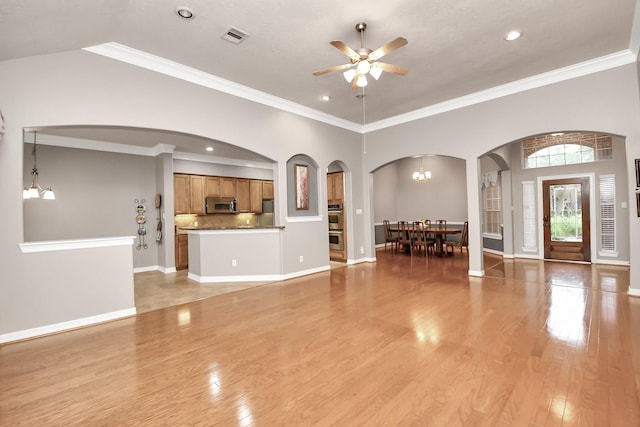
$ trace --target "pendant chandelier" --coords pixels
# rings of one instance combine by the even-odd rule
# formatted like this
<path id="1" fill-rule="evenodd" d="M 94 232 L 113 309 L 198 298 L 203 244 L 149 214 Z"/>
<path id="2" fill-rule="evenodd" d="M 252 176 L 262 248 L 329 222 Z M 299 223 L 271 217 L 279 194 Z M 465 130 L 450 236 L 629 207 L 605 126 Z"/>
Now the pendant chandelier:
<path id="1" fill-rule="evenodd" d="M 412 176 L 412 179 L 417 183 L 425 183 L 429 181 L 431 179 L 432 175 L 430 171 L 425 171 L 422 164 L 422 157 L 420 157 L 420 166 L 419 170 L 414 172 Z"/>
<path id="2" fill-rule="evenodd" d="M 36 140 L 36 133 L 34 130 L 34 140 L 32 153 L 33 159 L 33 167 L 31 173 L 32 179 L 31 184 L 28 188 L 24 188 L 23 193 L 23 199 L 32 199 L 41 197 L 46 200 L 55 200 L 55 195 L 50 185 L 45 191 L 41 188 L 38 182 L 38 175 L 36 151 L 37 147 Z"/>

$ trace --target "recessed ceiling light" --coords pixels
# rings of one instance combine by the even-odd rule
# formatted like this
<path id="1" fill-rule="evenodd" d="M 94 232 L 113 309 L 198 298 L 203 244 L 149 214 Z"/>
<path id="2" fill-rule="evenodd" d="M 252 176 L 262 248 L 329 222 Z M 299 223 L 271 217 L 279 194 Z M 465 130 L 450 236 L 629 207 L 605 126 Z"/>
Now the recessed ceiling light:
<path id="1" fill-rule="evenodd" d="M 324 95 L 321 97 L 322 101 L 326 101 L 325 102 L 330 100 L 332 98 L 328 95 Z"/>
<path id="2" fill-rule="evenodd" d="M 513 41 L 521 37 L 522 35 L 523 34 L 519 31 L 513 30 L 515 31 L 511 31 L 505 35 L 505 40 L 509 41 Z"/>
<path id="3" fill-rule="evenodd" d="M 179 17 L 187 20 L 190 19 L 194 18 L 194 14 L 192 10 L 186 7 L 182 6 L 176 8 L 176 12 Z"/>
<path id="4" fill-rule="evenodd" d="M 210 152 L 214 151 L 214 148 L 210 146 L 208 146 L 207 148 L 206 146 L 206 151 Z"/>

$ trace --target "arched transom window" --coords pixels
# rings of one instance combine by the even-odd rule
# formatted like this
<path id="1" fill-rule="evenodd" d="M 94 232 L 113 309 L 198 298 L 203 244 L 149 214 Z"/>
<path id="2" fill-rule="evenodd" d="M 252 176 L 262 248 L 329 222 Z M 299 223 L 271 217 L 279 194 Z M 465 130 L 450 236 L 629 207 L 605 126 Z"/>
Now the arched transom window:
<path id="1" fill-rule="evenodd" d="M 611 135 L 577 132 L 557 133 L 536 136 L 522 140 L 522 146 L 524 165 L 526 169 L 585 163 L 603 160 L 609 160 L 613 158 L 612 140 Z"/>

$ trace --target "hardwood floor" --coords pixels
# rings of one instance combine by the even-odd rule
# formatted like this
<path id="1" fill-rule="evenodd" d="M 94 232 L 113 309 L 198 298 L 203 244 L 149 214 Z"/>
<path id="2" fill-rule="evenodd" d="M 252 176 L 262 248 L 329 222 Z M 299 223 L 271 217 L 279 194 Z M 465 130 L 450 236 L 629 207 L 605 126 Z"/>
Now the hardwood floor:
<path id="1" fill-rule="evenodd" d="M 626 295 L 629 281 L 628 268 L 503 259 L 488 255 L 483 278 L 467 277 L 467 255 L 444 258 L 429 258 L 379 251 L 377 263 L 353 265 L 283 282 L 277 282 L 143 313 L 136 317 L 0 347 L 0 425 L 167 425 L 276 426 L 284 425 L 553 426 L 640 426 L 640 340 L 640 300 Z"/>

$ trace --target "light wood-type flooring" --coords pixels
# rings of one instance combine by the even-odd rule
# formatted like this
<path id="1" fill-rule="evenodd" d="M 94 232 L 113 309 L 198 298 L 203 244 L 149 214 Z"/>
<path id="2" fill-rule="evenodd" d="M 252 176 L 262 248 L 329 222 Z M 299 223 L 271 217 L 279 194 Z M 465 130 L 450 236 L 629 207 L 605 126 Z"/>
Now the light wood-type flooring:
<path id="1" fill-rule="evenodd" d="M 192 425 L 247 426 L 317 425 L 322 426 L 640 426 L 640 300 L 626 295 L 629 283 L 628 268 L 519 260 L 485 256 L 485 278 L 468 277 L 467 255 L 443 258 L 406 255 L 378 250 L 378 262 L 347 266 L 300 278 L 256 286 L 173 306 L 147 311 L 130 318 L 0 347 L 0 426 Z"/>

